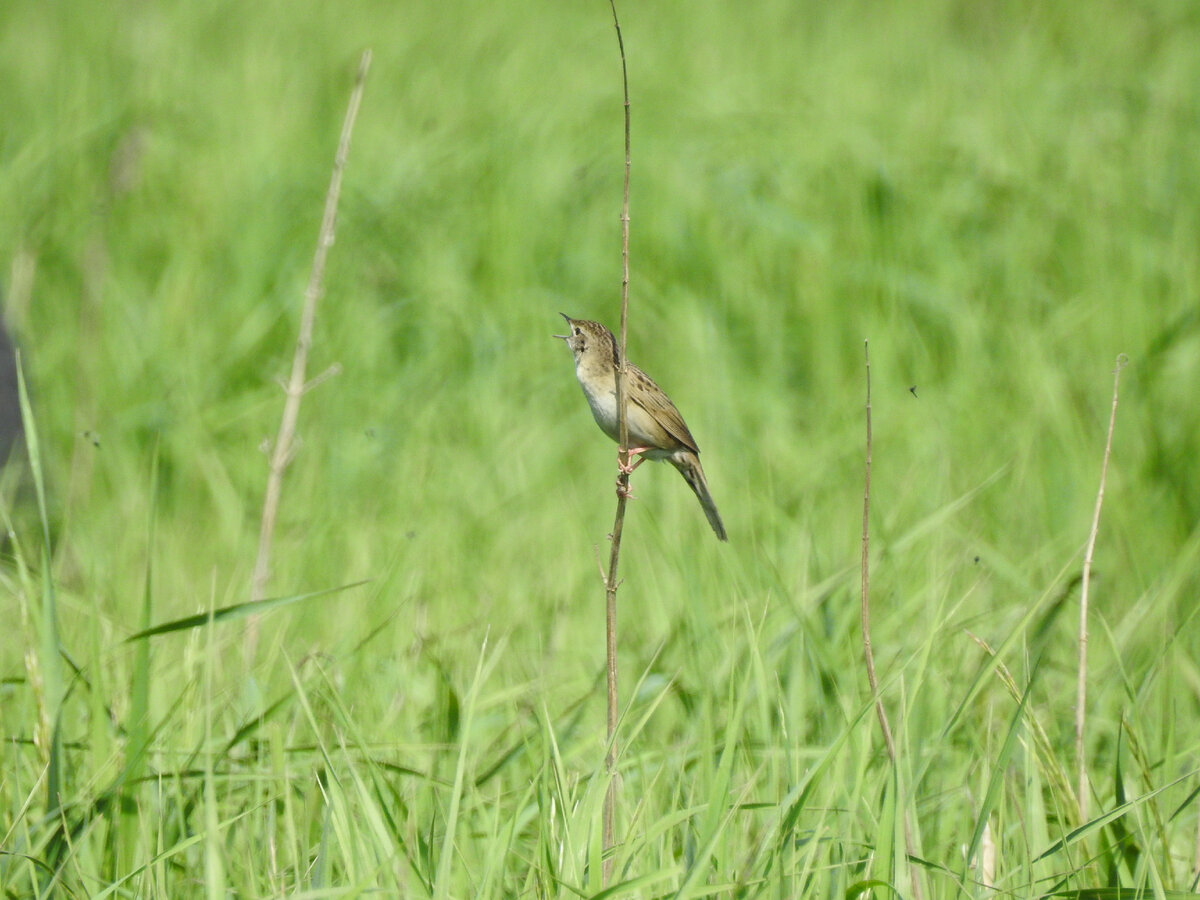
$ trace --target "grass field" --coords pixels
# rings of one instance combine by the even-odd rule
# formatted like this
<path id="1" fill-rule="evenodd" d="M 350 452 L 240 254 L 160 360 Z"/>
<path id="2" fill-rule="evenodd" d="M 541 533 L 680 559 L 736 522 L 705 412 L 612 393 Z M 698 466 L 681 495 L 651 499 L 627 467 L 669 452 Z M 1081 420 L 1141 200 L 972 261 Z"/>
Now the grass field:
<path id="1" fill-rule="evenodd" d="M 12 533 L 0 564 L 0 737 L 0 894 L 6 897 L 770 898 L 1068 896 L 1190 896 L 1200 860 L 1200 10 L 1185 1 L 637 4 L 622 9 L 633 112 L 630 356 L 672 395 L 695 434 L 731 543 L 717 543 L 687 485 L 666 465 L 639 468 L 625 529 L 620 596 L 620 792 L 613 882 L 603 886 L 604 608 L 598 566 L 612 522 L 616 450 L 592 423 L 561 341 L 559 311 L 617 325 L 620 290 L 621 81 L 612 17 L 605 3 L 110 4 L 8 2 L 0 7 L 0 257 L 5 315 L 23 351 L 47 510 L 38 513 L 33 473 L 9 492 Z M 271 441 L 275 433 L 339 131 L 361 50 L 375 53 L 349 160 L 308 373 L 341 367 L 303 399 L 299 449 L 285 477 L 269 594 L 325 593 L 265 612 L 252 655 L 237 616 L 128 642 L 138 630 L 248 601 Z M 1127 354 L 1092 580 L 1085 753 L 1091 796 L 1075 796 L 1074 726 L 1080 583 L 1120 353 Z M 898 758 L 887 758 L 862 660 L 858 585 L 865 433 L 863 341 L 870 340 L 874 422 L 871 580 L 873 644 Z"/>

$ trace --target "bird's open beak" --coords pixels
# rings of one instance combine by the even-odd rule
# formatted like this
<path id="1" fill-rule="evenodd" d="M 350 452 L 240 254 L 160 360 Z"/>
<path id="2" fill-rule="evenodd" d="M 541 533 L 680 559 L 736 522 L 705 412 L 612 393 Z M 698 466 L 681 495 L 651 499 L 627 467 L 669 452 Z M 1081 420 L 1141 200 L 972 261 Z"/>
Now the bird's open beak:
<path id="1" fill-rule="evenodd" d="M 570 335 L 552 335 L 552 337 L 565 340 L 570 340 Z M 560 312 L 560 314 L 567 322 L 569 326 L 571 319 L 566 314 Z"/>

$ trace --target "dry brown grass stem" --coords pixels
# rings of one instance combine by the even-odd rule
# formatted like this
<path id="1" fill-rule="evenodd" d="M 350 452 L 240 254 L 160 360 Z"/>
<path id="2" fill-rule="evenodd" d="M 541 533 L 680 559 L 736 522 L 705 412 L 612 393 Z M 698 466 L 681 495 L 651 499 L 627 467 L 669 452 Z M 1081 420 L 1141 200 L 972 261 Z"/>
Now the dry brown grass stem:
<path id="1" fill-rule="evenodd" d="M 264 599 L 270 576 L 271 549 L 281 495 L 283 475 L 295 453 L 297 424 L 301 401 L 305 393 L 334 370 L 309 383 L 306 379 L 308 355 L 311 345 L 317 304 L 324 291 L 324 272 L 329 251 L 335 240 L 337 213 L 343 174 L 349 152 L 350 142 L 372 56 L 370 48 L 363 53 L 345 117 L 334 163 L 308 284 L 305 292 L 299 333 L 293 357 L 290 377 L 285 386 L 285 402 L 279 430 L 271 451 L 267 483 L 262 512 L 258 550 L 252 581 L 251 600 Z M 247 626 L 245 638 L 246 658 L 252 660 L 257 642 L 257 618 L 252 616 Z"/>
<path id="2" fill-rule="evenodd" d="M 869 686 L 873 697 L 877 716 L 891 766 L 896 767 L 897 755 L 892 731 L 879 689 L 870 634 L 869 575 L 869 522 L 871 475 L 873 443 L 869 341 L 864 340 L 864 353 L 866 389 L 865 419 L 866 429 L 866 441 L 861 556 L 861 623 L 865 662 Z M 905 806 L 902 811 L 906 853 L 910 861 L 915 858 L 915 849 L 907 810 Z M 916 867 L 909 864 L 913 900 L 922 900 L 921 884 Z M 901 797 L 896 797 L 897 807 L 901 808 Z"/>
<path id="3" fill-rule="evenodd" d="M 895 744 L 887 715 L 879 691 L 870 633 L 869 578 L 869 522 L 872 450 L 872 418 L 869 343 L 864 341 L 866 392 L 865 418 L 866 422 L 866 448 L 861 553 L 861 623 L 865 662 L 869 686 L 875 702 L 876 712 L 884 739 L 889 759 L 894 766 L 896 759 Z"/>
<path id="4" fill-rule="evenodd" d="M 1120 375 L 1128 360 L 1125 354 L 1119 354 L 1115 366 L 1110 418 L 1102 464 L 1100 482 L 1096 499 L 1093 518 L 1084 556 L 1081 587 L 1075 720 L 1075 750 L 1078 782 L 1077 786 L 1081 823 L 1088 819 L 1089 791 L 1084 750 L 1084 740 L 1086 721 L 1086 704 L 1089 588 L 1094 549 L 1097 537 L 1117 412 Z"/>
<path id="5" fill-rule="evenodd" d="M 624 145 L 625 159 L 621 218 L 622 234 L 622 271 L 619 349 L 620 359 L 614 376 L 618 405 L 618 424 L 620 468 L 617 487 L 617 505 L 612 533 L 609 567 L 605 581 L 606 603 L 607 741 L 605 765 L 608 782 L 603 811 L 603 852 L 602 885 L 607 886 L 611 879 L 614 856 L 616 807 L 619 788 L 617 765 L 618 751 L 616 733 L 619 716 L 617 669 L 617 609 L 616 602 L 620 546 L 627 497 L 629 492 L 629 463 L 625 376 L 630 273 L 629 264 L 629 210 L 631 151 L 631 134 L 628 78 L 623 40 L 614 0 L 610 0 L 621 59 L 624 109 Z"/>

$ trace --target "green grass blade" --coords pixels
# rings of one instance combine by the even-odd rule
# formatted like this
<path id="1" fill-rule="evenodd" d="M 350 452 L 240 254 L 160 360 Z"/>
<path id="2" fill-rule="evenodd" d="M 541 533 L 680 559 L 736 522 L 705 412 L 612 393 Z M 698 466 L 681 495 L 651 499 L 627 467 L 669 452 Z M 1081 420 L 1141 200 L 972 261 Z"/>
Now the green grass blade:
<path id="1" fill-rule="evenodd" d="M 43 470 L 37 428 L 18 351 L 16 362 L 19 404 L 24 427 L 26 444 L 37 501 L 42 533 L 41 612 L 40 619 L 40 663 L 46 723 L 50 726 L 49 765 L 47 777 L 47 815 L 52 818 L 58 810 L 63 797 L 63 762 L 60 731 L 61 705 L 66 694 L 60 656 L 62 649 L 58 626 L 57 600 L 52 572 L 53 557 Z"/>
<path id="2" fill-rule="evenodd" d="M 1200 774 L 1200 769 L 1190 771 L 1166 784 L 1146 793 L 1135 799 L 1119 805 L 1068 833 L 1034 858 L 1034 863 L 1045 859 L 1099 830 L 1111 822 L 1179 784 Z"/>
<path id="3" fill-rule="evenodd" d="M 459 815 L 466 776 L 466 769 L 470 746 L 471 730 L 482 685 L 486 673 L 498 657 L 501 648 L 497 647 L 489 661 L 487 654 L 487 640 L 486 637 L 479 653 L 473 679 L 466 696 L 461 727 L 458 737 L 459 748 L 449 808 L 446 815 L 445 831 L 438 859 L 433 897 L 437 900 L 451 897 L 450 882 L 453 861 L 455 857 Z"/>
<path id="4" fill-rule="evenodd" d="M 975 863 L 984 832 L 990 817 L 998 802 L 1012 755 L 1018 744 L 1018 740 L 1032 688 L 1037 681 L 1040 665 L 1035 663 L 1030 679 L 1010 720 L 1004 742 L 996 759 L 992 766 L 991 776 L 976 818 L 975 828 L 967 851 L 964 857 L 964 866 L 961 877 L 962 883 L 967 884 L 971 866 Z"/>
<path id="5" fill-rule="evenodd" d="M 25 433 L 25 438 L 42 529 L 43 545 L 49 558 L 51 545 L 49 520 L 42 461 L 37 430 L 20 356 L 18 350 L 16 362 L 19 401 Z"/>
<path id="6" fill-rule="evenodd" d="M 1076 575 L 1065 583 L 1054 596 L 1047 590 L 1027 611 L 1005 639 L 981 666 L 954 712 L 943 727 L 941 734 L 943 739 L 947 737 L 982 688 L 987 679 L 1012 647 L 1026 634 L 1029 627 L 1048 600 L 1053 596 L 1049 607 L 1038 622 L 1030 642 L 1030 657 L 1037 658 L 1039 649 L 1049 635 L 1051 626 L 1065 607 L 1066 601 L 1079 583 L 1081 576 Z M 1065 566 L 1058 577 L 1061 578 L 1068 570 Z"/>
<path id="7" fill-rule="evenodd" d="M 212 615 L 210 611 L 206 633 L 206 639 L 203 677 L 204 681 L 204 742 L 203 765 L 203 793 L 202 808 L 205 826 L 205 838 L 203 848 L 205 887 L 209 900 L 222 900 L 226 893 L 226 868 L 219 824 L 220 820 L 220 810 L 216 791 L 212 742 L 212 719 L 214 712 L 212 679 L 217 666 Z"/>
<path id="8" fill-rule="evenodd" d="M 750 682 L 753 668 L 747 664 L 747 669 L 734 699 L 734 709 L 725 729 L 724 744 L 713 782 L 710 787 L 706 813 L 700 827 L 700 850 L 696 855 L 692 865 L 675 895 L 675 900 L 696 896 L 693 889 L 703 876 L 712 869 L 710 858 L 724 823 L 728 820 L 729 808 L 728 799 L 732 778 L 733 766 L 742 735 L 742 722 L 747 698 L 751 695 Z"/>
<path id="9" fill-rule="evenodd" d="M 133 862 L 140 818 L 136 801 L 127 803 L 126 799 L 136 798 L 145 768 L 147 751 L 154 731 L 150 723 L 149 708 L 151 665 L 151 646 L 149 641 L 143 641 L 136 648 L 130 683 L 130 702 L 125 724 L 126 742 L 125 767 L 119 778 L 120 839 L 119 843 L 120 871 L 128 871 Z M 156 451 L 152 463 L 149 492 L 150 504 L 147 526 L 146 552 L 140 620 L 142 630 L 150 628 L 152 609 L 158 481 L 158 455 Z"/>
<path id="10" fill-rule="evenodd" d="M 202 627 L 209 623 L 233 621 L 274 608 L 310 600 L 348 590 L 367 584 L 368 579 L 337 587 L 317 591 L 241 603 L 214 610 L 210 613 L 202 613 L 189 616 L 142 630 L 126 638 L 127 643 L 159 635 Z"/>
<path id="11" fill-rule="evenodd" d="M 126 725 L 129 749 L 128 753 L 127 774 L 135 780 L 140 776 L 148 731 L 148 717 L 151 658 L 150 643 L 146 641 L 140 644 L 136 653 L 130 688 L 130 710 Z M 158 465 L 156 452 L 152 466 L 149 494 L 151 499 L 147 527 L 146 556 L 140 622 L 142 632 L 149 631 L 152 608 L 156 522 Z"/>
<path id="12" fill-rule="evenodd" d="M 1148 888 L 1118 887 L 1098 887 L 1059 891 L 1044 895 L 1046 897 L 1064 898 L 1064 900 L 1146 900 L 1151 897 L 1161 897 L 1167 900 L 1200 900 L 1200 893 L 1174 890 L 1155 891 Z"/>

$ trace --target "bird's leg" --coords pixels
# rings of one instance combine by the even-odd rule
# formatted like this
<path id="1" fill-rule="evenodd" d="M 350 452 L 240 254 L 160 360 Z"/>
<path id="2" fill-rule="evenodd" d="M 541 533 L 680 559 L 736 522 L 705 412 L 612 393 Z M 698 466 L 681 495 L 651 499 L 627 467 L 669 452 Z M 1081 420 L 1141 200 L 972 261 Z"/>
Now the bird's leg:
<path id="1" fill-rule="evenodd" d="M 640 455 L 631 465 L 621 462 L 621 454 L 618 450 L 618 461 L 619 475 L 617 483 L 617 494 L 623 499 L 635 499 L 629 486 L 623 483 L 620 476 L 629 476 L 641 464 L 648 458 Z M 639 447 L 626 450 L 626 458 L 631 460 L 634 455 L 641 454 L 653 448 L 649 447 Z"/>
<path id="2" fill-rule="evenodd" d="M 618 450 L 618 465 L 620 474 L 631 474 L 641 463 L 645 461 L 646 457 L 641 456 L 634 462 L 630 465 L 621 462 L 621 454 Z M 630 448 L 627 452 L 627 458 L 632 459 L 633 456 L 643 453 L 654 448 L 648 447 L 640 447 L 638 448 Z"/>

